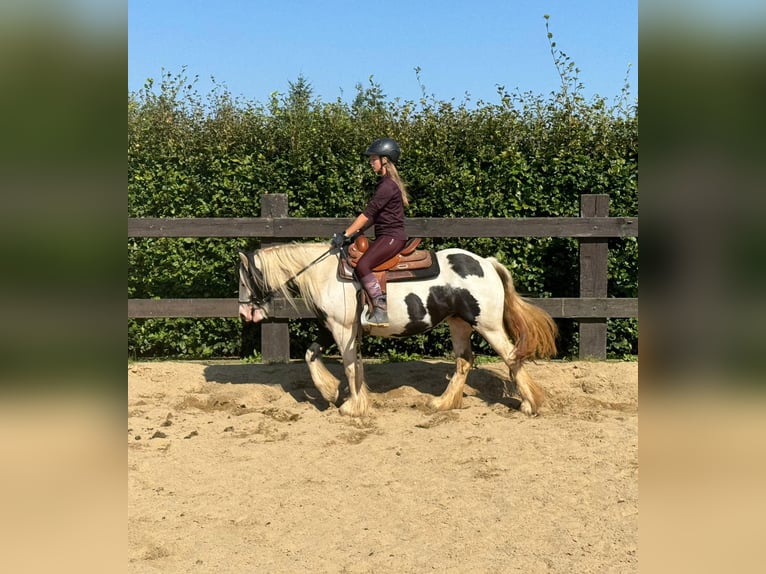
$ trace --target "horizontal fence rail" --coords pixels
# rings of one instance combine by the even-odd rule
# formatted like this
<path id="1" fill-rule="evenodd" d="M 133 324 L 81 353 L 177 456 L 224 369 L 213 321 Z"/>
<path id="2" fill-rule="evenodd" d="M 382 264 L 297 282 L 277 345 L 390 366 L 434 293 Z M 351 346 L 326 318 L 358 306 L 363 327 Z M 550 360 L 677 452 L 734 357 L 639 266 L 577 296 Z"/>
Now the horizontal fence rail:
<path id="1" fill-rule="evenodd" d="M 583 217 L 563 218 L 463 218 L 457 219 L 413 218 L 407 219 L 406 230 L 410 237 L 501 237 L 505 238 L 534 237 L 598 238 L 633 237 L 638 236 L 638 218 L 618 217 L 613 218 Z M 137 218 L 128 220 L 128 237 L 251 237 L 274 238 L 330 237 L 339 229 L 347 227 L 353 220 L 342 218 L 279 218 Z"/>
<path id="2" fill-rule="evenodd" d="M 405 224 L 409 237 L 519 237 L 558 237 L 578 239 L 580 244 L 580 298 L 529 298 L 533 303 L 546 311 L 554 318 L 580 321 L 580 358 L 606 358 L 606 319 L 638 317 L 638 298 L 611 298 L 607 296 L 608 238 L 638 237 L 638 217 L 608 217 L 608 195 L 591 194 L 581 196 L 581 217 L 548 218 L 409 218 Z M 191 237 L 204 238 L 259 237 L 265 239 L 264 246 L 274 239 L 328 238 L 351 223 L 353 218 L 290 218 L 287 213 L 287 196 L 283 194 L 262 195 L 262 212 L 259 218 L 128 218 L 128 237 Z M 238 318 L 237 298 L 169 298 L 165 299 L 128 299 L 128 318 Z M 290 359 L 288 320 L 314 318 L 313 314 L 300 299 L 293 308 L 285 299 L 275 298 L 272 302 L 272 319 L 262 323 L 262 356 L 265 361 L 276 362 Z"/>
<path id="3" fill-rule="evenodd" d="M 238 318 L 238 300 L 234 298 L 220 298 L 190 299 L 128 299 L 128 318 Z M 636 317 L 638 313 L 638 299 L 628 298 L 526 298 L 537 306 L 543 309 L 555 318 L 583 319 Z M 275 298 L 271 304 L 274 317 L 285 319 L 303 319 L 314 318 L 315 314 L 305 304 L 303 300 L 296 299 L 295 309 L 285 299 Z"/>

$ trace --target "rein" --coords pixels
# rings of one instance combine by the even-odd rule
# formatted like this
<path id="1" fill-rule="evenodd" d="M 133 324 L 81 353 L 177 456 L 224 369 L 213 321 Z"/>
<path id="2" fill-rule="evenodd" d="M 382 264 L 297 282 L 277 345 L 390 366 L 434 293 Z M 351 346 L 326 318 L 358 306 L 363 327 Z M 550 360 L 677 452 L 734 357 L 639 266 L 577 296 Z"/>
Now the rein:
<path id="1" fill-rule="evenodd" d="M 239 299 L 239 304 L 254 304 L 260 307 L 271 301 L 273 297 L 281 288 L 273 288 L 260 297 L 256 297 L 255 294 L 258 289 L 258 283 L 262 283 L 262 273 L 256 268 L 254 258 L 255 252 L 246 253 L 249 265 L 247 277 L 249 285 L 247 286 L 250 293 L 250 298 L 246 300 Z M 335 249 L 331 247 L 288 279 L 283 285 L 287 284 L 294 280 L 310 268 L 324 259 Z M 261 279 L 253 276 L 257 272 Z"/>

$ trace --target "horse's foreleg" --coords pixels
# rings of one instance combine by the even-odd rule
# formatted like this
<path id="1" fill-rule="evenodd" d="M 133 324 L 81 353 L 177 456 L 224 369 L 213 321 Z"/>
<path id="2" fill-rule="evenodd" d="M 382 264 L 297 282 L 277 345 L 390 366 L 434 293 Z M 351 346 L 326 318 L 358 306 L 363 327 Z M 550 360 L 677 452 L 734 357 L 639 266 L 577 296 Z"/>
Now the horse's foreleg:
<path id="1" fill-rule="evenodd" d="M 360 340 L 357 336 L 357 331 L 354 330 L 353 337 L 349 342 L 342 354 L 345 371 L 349 385 L 350 397 L 341 406 L 340 410 L 341 414 L 356 417 L 360 417 L 366 415 L 369 409 L 369 396 L 366 384 L 364 380 L 364 371 L 361 357 L 358 352 L 358 347 Z"/>
<path id="2" fill-rule="evenodd" d="M 313 343 L 306 353 L 305 358 L 312 380 L 324 399 L 333 405 L 338 399 L 340 381 L 327 369 L 322 360 L 321 348 L 317 343 Z"/>
<path id="3" fill-rule="evenodd" d="M 349 386 L 349 398 L 340 406 L 340 413 L 347 416 L 360 417 L 366 415 L 369 409 L 369 398 L 367 388 L 364 379 L 363 364 L 358 352 L 360 341 L 357 321 L 353 321 L 351 326 L 336 324 L 330 325 L 342 357 L 345 373 Z"/>
<path id="4" fill-rule="evenodd" d="M 456 359 L 456 370 L 442 395 L 429 401 L 429 407 L 435 410 L 448 410 L 462 407 L 463 399 L 463 389 L 469 372 L 473 363 L 473 356 L 470 343 L 471 327 L 467 322 L 457 318 L 450 318 L 449 325 L 454 352 Z"/>
<path id="5" fill-rule="evenodd" d="M 363 367 L 361 359 L 354 350 L 353 357 L 347 357 L 344 353 L 344 362 L 346 375 L 349 382 L 350 397 L 341 405 L 340 410 L 341 414 L 349 416 L 358 417 L 366 415 L 369 409 L 369 396 L 366 384 L 364 381 Z"/>

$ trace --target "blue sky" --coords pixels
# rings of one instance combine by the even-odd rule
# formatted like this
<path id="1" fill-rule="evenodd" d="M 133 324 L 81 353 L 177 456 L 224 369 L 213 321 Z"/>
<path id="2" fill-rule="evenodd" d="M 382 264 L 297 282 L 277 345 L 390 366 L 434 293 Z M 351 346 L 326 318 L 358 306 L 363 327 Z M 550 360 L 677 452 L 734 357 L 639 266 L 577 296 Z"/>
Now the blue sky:
<path id="1" fill-rule="evenodd" d="M 557 46 L 578 66 L 585 97 L 602 96 L 612 103 L 620 94 L 627 74 L 631 97 L 638 98 L 638 0 L 559 0 L 389 1 L 365 2 L 341 0 L 322 2 L 302 0 L 128 0 L 128 91 L 138 91 L 150 77 L 158 80 L 163 69 L 178 74 L 185 65 L 188 79 L 200 76 L 195 87 L 204 95 L 212 88 L 211 76 L 235 96 L 265 104 L 273 92 L 287 93 L 290 83 L 302 76 L 311 84 L 315 96 L 326 102 L 354 97 L 357 83 L 367 86 L 371 75 L 389 99 L 419 100 L 422 92 L 414 68 L 420 67 L 420 79 L 428 95 L 442 101 L 462 102 L 467 92 L 471 101 L 499 102 L 496 85 L 504 85 L 506 90 L 546 94 L 558 90 L 560 83 L 546 37 L 544 14 L 550 14 L 549 26 Z"/>

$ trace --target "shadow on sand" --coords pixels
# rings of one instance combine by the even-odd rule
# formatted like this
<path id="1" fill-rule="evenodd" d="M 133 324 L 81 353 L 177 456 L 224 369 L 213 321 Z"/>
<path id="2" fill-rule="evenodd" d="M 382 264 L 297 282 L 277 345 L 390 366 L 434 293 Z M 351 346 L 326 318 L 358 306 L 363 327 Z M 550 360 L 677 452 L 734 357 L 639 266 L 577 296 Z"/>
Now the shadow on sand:
<path id="1" fill-rule="evenodd" d="M 329 406 L 314 387 L 306 364 L 298 359 L 285 364 L 217 364 L 207 366 L 204 371 L 206 381 L 222 384 L 278 385 L 298 402 L 310 402 L 323 411 Z M 364 369 L 366 382 L 371 393 L 382 394 L 406 386 L 410 387 L 424 395 L 438 396 L 443 393 L 455 368 L 453 363 L 445 361 L 416 361 L 400 363 L 364 363 Z M 503 378 L 495 370 L 480 367 L 472 369 L 468 376 L 465 393 L 476 397 L 489 404 L 501 404 L 517 410 L 521 402 L 516 398 L 508 395 L 506 388 L 511 392 L 515 391 L 514 385 Z M 342 364 L 338 358 L 323 357 L 324 364 L 330 372 L 341 381 L 339 405 L 347 394 L 347 385 Z"/>

